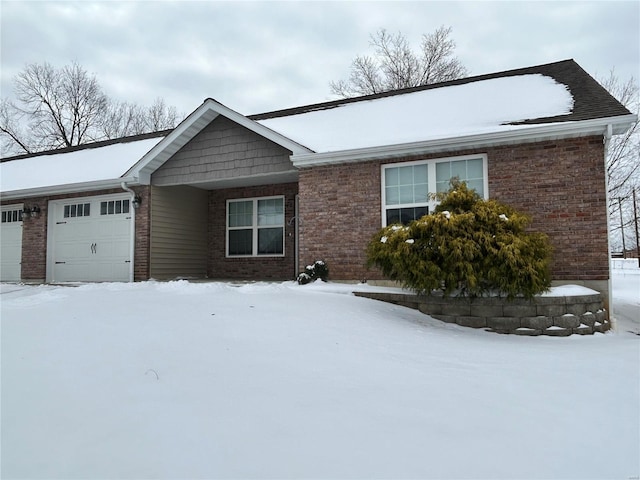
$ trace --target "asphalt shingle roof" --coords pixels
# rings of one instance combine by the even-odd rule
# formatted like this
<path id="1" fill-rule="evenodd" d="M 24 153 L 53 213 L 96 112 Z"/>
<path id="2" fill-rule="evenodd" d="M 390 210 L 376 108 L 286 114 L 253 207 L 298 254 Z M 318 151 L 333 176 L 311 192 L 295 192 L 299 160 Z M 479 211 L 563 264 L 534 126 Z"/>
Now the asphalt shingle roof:
<path id="1" fill-rule="evenodd" d="M 383 93 L 308 105 L 247 116 L 253 120 L 263 120 L 302 114 L 315 111 L 330 109 L 353 103 L 400 95 L 458 85 L 463 85 L 485 80 L 525 75 L 539 74 L 553 78 L 556 82 L 566 85 L 574 99 L 574 105 L 571 113 L 564 115 L 530 119 L 516 123 L 521 124 L 531 124 L 576 121 L 627 115 L 631 113 L 622 105 L 603 87 L 573 60 L 573 59 L 563 61 L 494 73 L 463 78 L 456 80 L 423 86 L 391 91 Z"/>

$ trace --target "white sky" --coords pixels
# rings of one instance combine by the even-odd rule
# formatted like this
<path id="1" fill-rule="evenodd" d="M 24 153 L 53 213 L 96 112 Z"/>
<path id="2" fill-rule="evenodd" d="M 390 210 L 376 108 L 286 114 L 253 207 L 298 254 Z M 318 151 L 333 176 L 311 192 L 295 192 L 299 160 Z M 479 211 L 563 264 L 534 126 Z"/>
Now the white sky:
<path id="1" fill-rule="evenodd" d="M 276 2 L 152 1 L 110 2 L 0 1 L 1 58 L 1 97 L 11 97 L 11 78 L 27 64 L 48 62 L 57 67 L 76 61 L 96 76 L 108 95 L 117 99 L 149 105 L 159 96 L 182 113 L 190 113 L 209 96 L 246 115 L 333 99 L 329 91 L 329 81 L 347 77 L 351 60 L 358 54 L 370 53 L 368 35 L 383 27 L 392 32 L 402 31 L 417 48 L 422 33 L 434 31 L 439 25 L 451 26 L 459 58 L 474 75 L 574 58 L 592 76 L 605 76 L 613 66 L 621 78 L 640 77 L 640 2 L 536 2 L 522 1 L 500 2 Z"/>

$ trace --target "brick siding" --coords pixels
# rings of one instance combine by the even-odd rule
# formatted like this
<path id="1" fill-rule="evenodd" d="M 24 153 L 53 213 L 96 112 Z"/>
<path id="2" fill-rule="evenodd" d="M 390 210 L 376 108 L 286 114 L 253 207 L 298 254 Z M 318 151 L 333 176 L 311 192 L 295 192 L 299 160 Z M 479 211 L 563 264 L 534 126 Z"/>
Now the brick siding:
<path id="1" fill-rule="evenodd" d="M 302 169 L 299 176 L 300 204 L 300 260 L 302 265 L 321 259 L 326 260 L 330 269 L 330 278 L 337 280 L 366 280 L 383 279 L 378 271 L 366 268 L 365 248 L 372 235 L 381 227 L 381 164 L 451 157 L 462 155 L 486 153 L 488 157 L 488 180 L 490 197 L 508 204 L 533 217 L 531 229 L 548 234 L 554 249 L 552 275 L 554 280 L 605 280 L 609 278 L 604 152 L 602 136 L 595 136 L 564 140 L 460 151 L 330 166 L 321 166 Z"/>
<path id="2" fill-rule="evenodd" d="M 220 279 L 282 280 L 287 280 L 295 278 L 295 223 L 287 224 L 295 215 L 295 197 L 298 192 L 296 183 L 216 190 L 209 192 L 209 240 L 208 277 Z M 275 196 L 284 194 L 285 200 L 285 257 L 239 258 L 226 258 L 226 201 L 235 199 Z"/>

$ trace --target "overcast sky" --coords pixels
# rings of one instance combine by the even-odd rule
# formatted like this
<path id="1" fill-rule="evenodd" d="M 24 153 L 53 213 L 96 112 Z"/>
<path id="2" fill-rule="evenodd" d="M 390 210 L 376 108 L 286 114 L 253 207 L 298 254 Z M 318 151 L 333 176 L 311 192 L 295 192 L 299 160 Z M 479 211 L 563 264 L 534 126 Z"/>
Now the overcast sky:
<path id="1" fill-rule="evenodd" d="M 338 2 L 144 1 L 116 2 L 8 1 L 0 0 L 1 78 L 2 97 L 11 97 L 13 76 L 27 64 L 48 62 L 58 68 L 75 61 L 96 76 L 107 94 L 115 99 L 149 105 L 157 96 L 187 115 L 200 105 L 205 98 L 212 97 L 243 115 L 331 100 L 329 81 L 347 77 L 353 57 L 370 52 L 369 35 L 380 28 L 403 33 L 417 48 L 422 34 L 443 25 L 452 27 L 452 37 L 457 45 L 456 54 L 472 75 L 488 73 L 574 58 L 591 76 L 606 76 L 613 67 L 622 79 L 640 76 L 640 1 L 596 1 L 416 2 Z"/>

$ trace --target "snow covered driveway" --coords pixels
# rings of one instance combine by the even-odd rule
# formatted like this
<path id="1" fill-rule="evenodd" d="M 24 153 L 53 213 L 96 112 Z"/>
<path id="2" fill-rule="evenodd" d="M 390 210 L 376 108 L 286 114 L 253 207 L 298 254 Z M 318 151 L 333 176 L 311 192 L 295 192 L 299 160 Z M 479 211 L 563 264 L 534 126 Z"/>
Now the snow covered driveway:
<path id="1" fill-rule="evenodd" d="M 640 474 L 640 337 L 621 329 L 616 333 L 561 338 L 505 336 L 444 324 L 412 310 L 349 295 L 350 287 L 331 284 L 252 284 L 240 286 L 219 283 L 149 282 L 132 284 L 99 284 L 74 287 L 2 285 L 1 307 L 2 387 L 2 478 L 84 479 L 309 478 L 632 478 Z"/>

